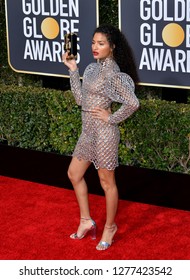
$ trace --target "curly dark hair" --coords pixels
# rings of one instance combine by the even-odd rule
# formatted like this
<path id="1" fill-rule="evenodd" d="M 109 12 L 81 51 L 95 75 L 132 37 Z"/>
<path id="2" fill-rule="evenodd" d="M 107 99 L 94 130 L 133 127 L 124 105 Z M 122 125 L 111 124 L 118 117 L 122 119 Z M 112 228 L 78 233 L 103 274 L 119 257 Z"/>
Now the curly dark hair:
<path id="1" fill-rule="evenodd" d="M 135 83 L 138 83 L 139 81 L 136 65 L 134 57 L 133 52 L 126 38 L 122 32 L 117 28 L 111 25 L 107 24 L 103 24 L 98 27 L 94 30 L 93 37 L 95 33 L 101 33 L 105 35 L 111 47 L 115 47 L 113 49 L 113 56 L 116 62 L 120 68 L 120 71 L 126 73 L 131 76 L 131 77 Z"/>

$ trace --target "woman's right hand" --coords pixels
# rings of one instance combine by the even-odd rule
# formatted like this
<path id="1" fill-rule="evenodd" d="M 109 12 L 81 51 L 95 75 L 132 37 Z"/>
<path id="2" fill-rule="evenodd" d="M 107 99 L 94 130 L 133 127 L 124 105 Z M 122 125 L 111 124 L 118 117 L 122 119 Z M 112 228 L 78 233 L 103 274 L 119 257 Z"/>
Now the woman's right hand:
<path id="1" fill-rule="evenodd" d="M 69 56 L 67 52 L 65 52 L 62 56 L 62 60 L 65 65 L 72 71 L 75 71 L 77 68 L 76 60 L 74 59 L 69 59 Z"/>

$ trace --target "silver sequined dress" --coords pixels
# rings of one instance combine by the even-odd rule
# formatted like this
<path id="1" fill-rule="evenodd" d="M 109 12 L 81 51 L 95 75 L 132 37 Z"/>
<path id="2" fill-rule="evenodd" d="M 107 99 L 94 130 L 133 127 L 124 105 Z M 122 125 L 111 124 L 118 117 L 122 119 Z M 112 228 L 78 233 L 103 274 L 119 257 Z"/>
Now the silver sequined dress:
<path id="1" fill-rule="evenodd" d="M 136 111 L 139 105 L 139 101 L 134 93 L 134 84 L 132 79 L 125 73 L 121 73 L 119 68 L 115 61 L 109 57 L 104 60 L 96 63 L 92 63 L 84 70 L 83 81 L 81 84 L 78 68 L 76 71 L 70 71 L 70 78 L 71 90 L 78 105 L 82 106 L 82 131 L 74 151 L 73 156 L 77 157 L 79 160 L 83 159 L 94 163 L 96 169 L 103 168 L 110 170 L 114 170 L 118 165 L 118 146 L 120 138 L 119 127 L 116 125 L 130 116 L 135 111 Z M 112 102 L 117 102 L 121 103 L 121 107 L 115 112 L 109 116 L 108 123 L 96 118 L 92 117 L 91 110 L 96 107 L 107 109 L 111 107 Z"/>

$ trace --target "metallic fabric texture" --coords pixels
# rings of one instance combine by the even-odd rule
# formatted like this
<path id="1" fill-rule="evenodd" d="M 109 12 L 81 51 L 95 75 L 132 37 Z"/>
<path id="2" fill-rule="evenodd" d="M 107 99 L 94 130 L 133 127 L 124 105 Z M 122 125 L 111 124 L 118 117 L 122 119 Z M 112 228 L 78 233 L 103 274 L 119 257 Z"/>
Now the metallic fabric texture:
<path id="1" fill-rule="evenodd" d="M 134 92 L 134 83 L 130 76 L 124 73 L 121 73 L 117 63 L 111 58 L 106 58 L 106 59 L 96 63 L 91 63 L 85 70 L 82 84 L 81 82 L 78 69 L 75 71 L 70 71 L 70 78 L 71 90 L 78 105 L 82 106 L 82 131 L 72 156 L 76 157 L 80 160 L 82 159 L 88 161 L 93 162 L 96 169 L 100 168 L 104 168 L 108 170 L 114 170 L 118 165 L 118 147 L 120 139 L 118 124 L 132 115 L 134 111 L 136 111 L 139 106 L 139 102 Z M 121 103 L 120 109 L 110 115 L 107 122 L 93 117 L 91 111 L 93 108 L 98 107 L 105 109 L 111 109 L 112 102 L 116 102 Z"/>

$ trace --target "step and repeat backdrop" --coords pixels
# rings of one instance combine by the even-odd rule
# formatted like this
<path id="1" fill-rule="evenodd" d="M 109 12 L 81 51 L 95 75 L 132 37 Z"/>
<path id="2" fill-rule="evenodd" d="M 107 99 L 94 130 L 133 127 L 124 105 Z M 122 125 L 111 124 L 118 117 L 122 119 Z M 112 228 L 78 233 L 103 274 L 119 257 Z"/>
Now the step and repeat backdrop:
<path id="1" fill-rule="evenodd" d="M 85 67 L 93 60 L 91 52 L 91 43 L 92 33 L 99 23 L 99 0 L 61 0 L 6 0 L 7 37 L 8 45 L 8 57 L 9 63 L 13 70 L 18 72 L 57 76 L 63 76 L 68 77 L 68 71 L 62 62 L 62 57 L 64 42 L 64 35 L 70 32 L 78 34 L 77 50 L 78 48 L 77 59 L 81 75 L 84 71 Z M 140 80 L 140 84 L 173 87 L 190 88 L 190 0 L 118 0 L 118 8 L 119 27 L 126 36 L 133 50 L 138 68 Z"/>
<path id="2" fill-rule="evenodd" d="M 68 71 L 62 62 L 62 57 L 64 42 L 64 35 L 68 33 L 76 33 L 78 37 L 77 47 L 78 51 L 77 56 L 77 60 L 82 74 L 87 64 L 92 61 L 91 44 L 92 33 L 98 24 L 98 0 L 16 0 L 6 0 L 7 39 L 8 43 L 8 56 L 9 64 L 13 70 L 18 72 L 57 76 L 68 76 Z"/>
<path id="3" fill-rule="evenodd" d="M 134 52 L 140 76 L 141 84 L 150 85 L 155 85 L 186 88 L 190 88 L 190 0 L 119 0 L 119 24 L 121 29 L 126 36 Z"/>

